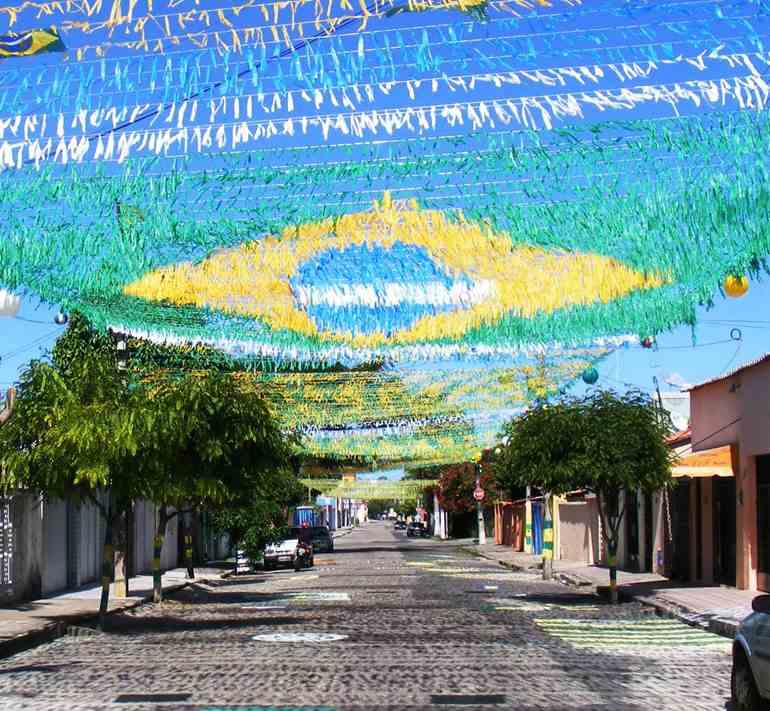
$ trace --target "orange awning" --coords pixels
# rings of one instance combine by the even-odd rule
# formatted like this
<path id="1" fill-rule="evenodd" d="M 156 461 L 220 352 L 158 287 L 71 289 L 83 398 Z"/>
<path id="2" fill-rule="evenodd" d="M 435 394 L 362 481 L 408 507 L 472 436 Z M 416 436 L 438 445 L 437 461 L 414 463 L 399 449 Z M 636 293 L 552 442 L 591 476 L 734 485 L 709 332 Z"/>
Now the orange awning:
<path id="1" fill-rule="evenodd" d="M 731 451 L 729 445 L 695 453 L 682 457 L 672 469 L 672 476 L 677 477 L 707 478 L 714 477 L 730 477 L 734 476 L 732 465 Z"/>

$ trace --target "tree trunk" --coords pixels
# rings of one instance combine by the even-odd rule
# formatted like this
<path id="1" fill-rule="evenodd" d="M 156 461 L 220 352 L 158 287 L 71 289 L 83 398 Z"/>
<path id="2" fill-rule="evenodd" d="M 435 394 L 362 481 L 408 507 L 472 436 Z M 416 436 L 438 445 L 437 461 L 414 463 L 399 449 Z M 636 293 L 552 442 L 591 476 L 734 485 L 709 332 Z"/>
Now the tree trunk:
<path id="1" fill-rule="evenodd" d="M 617 538 L 612 539 L 607 541 L 608 551 L 608 561 L 610 582 L 609 586 L 610 590 L 610 600 L 612 604 L 618 604 L 619 600 L 619 594 L 617 586 L 617 557 L 616 553 L 617 543 Z"/>
<path id="2" fill-rule="evenodd" d="M 186 578 L 192 581 L 195 577 L 193 561 L 193 544 L 192 513 L 186 510 L 181 517 L 183 526 L 184 540 L 184 557 L 186 569 Z"/>
<path id="3" fill-rule="evenodd" d="M 112 517 L 109 512 L 108 515 L 104 517 L 106 521 L 106 529 L 103 550 L 103 556 L 101 576 L 101 581 L 102 585 L 99 610 L 98 626 L 100 630 L 104 630 L 104 625 L 108 608 L 110 586 L 112 578 L 114 559 L 114 552 L 112 534 Z"/>
<path id="4" fill-rule="evenodd" d="M 619 492 L 598 492 L 597 500 L 602 526 L 602 533 L 607 550 L 607 563 L 609 570 L 610 585 L 609 586 L 611 603 L 616 605 L 619 601 L 619 592 L 617 586 L 617 548 L 619 528 L 624 514 L 624 507 L 619 506 L 618 500 L 620 496 Z"/>
<path id="5" fill-rule="evenodd" d="M 159 507 L 156 531 L 153 546 L 153 602 L 157 603 L 161 603 L 163 599 L 161 564 L 161 557 L 167 525 L 169 519 L 167 506 L 164 504 Z"/>
<path id="6" fill-rule="evenodd" d="M 544 505 L 543 540 L 542 558 L 543 566 L 543 580 L 551 580 L 553 576 L 553 519 L 551 507 L 551 498 L 550 493 L 546 492 L 544 498 Z"/>

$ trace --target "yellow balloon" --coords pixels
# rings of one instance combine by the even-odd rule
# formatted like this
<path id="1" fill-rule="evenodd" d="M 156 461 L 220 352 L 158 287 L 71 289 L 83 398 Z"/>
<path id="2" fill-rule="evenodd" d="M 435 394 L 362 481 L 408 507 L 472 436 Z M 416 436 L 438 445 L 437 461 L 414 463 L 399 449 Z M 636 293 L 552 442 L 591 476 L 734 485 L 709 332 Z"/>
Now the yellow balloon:
<path id="1" fill-rule="evenodd" d="M 747 292 L 749 288 L 749 282 L 746 276 L 737 277 L 732 275 L 725 278 L 724 283 L 724 289 L 726 294 L 731 297 L 736 298 L 744 296 Z"/>

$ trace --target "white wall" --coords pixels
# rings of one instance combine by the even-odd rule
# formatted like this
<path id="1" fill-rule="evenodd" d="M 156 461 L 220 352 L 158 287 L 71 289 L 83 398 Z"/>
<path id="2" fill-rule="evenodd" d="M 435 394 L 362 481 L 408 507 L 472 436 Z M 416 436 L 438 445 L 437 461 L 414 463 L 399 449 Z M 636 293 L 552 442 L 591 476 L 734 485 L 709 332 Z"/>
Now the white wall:
<path id="1" fill-rule="evenodd" d="M 69 559 L 68 540 L 68 504 L 67 500 L 54 499 L 43 502 L 43 559 L 44 563 L 42 571 L 42 594 L 46 595 L 66 589 L 68 585 L 68 563 Z"/>
<path id="2" fill-rule="evenodd" d="M 10 508 L 11 532 L 9 550 L 11 566 L 11 588 L 3 593 L 0 604 L 36 599 L 42 596 L 97 582 L 100 578 L 106 524 L 97 506 L 88 502 L 53 500 L 45 502 L 38 497 L 27 493 L 15 493 Z M 134 574 L 146 574 L 152 571 L 152 547 L 155 528 L 155 506 L 145 501 L 136 503 L 134 529 Z M 162 569 L 167 570 L 178 566 L 178 516 L 168 524 L 161 562 Z M 105 505 L 109 495 L 105 491 L 100 497 Z"/>
<path id="3" fill-rule="evenodd" d="M 137 575 L 152 572 L 153 546 L 156 513 L 156 507 L 147 501 L 141 500 L 134 504 L 134 539 L 133 543 L 134 565 L 133 572 Z"/>
<path id="4" fill-rule="evenodd" d="M 77 549 L 76 555 L 77 565 L 76 579 L 72 582 L 76 587 L 100 580 L 104 541 L 106 530 L 106 522 L 95 504 L 86 501 L 79 506 L 78 536 L 75 538 Z M 100 495 L 103 504 L 107 505 L 107 494 Z"/>

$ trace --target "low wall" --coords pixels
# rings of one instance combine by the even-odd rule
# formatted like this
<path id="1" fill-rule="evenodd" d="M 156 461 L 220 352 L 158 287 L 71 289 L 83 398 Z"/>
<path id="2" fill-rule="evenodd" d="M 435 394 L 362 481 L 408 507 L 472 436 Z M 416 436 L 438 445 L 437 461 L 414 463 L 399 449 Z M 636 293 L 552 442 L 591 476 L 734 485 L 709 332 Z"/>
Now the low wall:
<path id="1" fill-rule="evenodd" d="M 588 498 L 583 501 L 559 503 L 559 556 L 561 560 L 581 561 L 591 565 L 600 560 L 601 552 L 598 506 L 595 498 Z"/>

